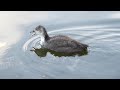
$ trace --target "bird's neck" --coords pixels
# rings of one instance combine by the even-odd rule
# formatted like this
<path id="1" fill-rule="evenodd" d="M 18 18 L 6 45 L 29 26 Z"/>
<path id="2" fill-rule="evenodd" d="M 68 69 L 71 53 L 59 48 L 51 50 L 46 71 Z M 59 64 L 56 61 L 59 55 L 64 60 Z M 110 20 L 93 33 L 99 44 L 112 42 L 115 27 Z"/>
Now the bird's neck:
<path id="1" fill-rule="evenodd" d="M 42 46 L 45 42 L 45 37 L 43 36 L 41 36 L 41 40 L 40 43 Z"/>
<path id="2" fill-rule="evenodd" d="M 42 35 L 41 38 L 40 44 L 43 45 L 48 39 L 49 41 L 49 37 L 48 34 L 44 34 L 46 35 Z"/>

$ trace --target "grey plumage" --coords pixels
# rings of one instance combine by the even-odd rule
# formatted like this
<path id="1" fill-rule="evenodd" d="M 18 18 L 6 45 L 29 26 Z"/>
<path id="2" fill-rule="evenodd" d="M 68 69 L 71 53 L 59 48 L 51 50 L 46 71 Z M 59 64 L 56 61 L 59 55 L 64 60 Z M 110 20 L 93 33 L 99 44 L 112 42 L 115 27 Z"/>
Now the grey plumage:
<path id="1" fill-rule="evenodd" d="M 88 45 L 84 44 L 81 43 L 75 40 L 70 38 L 71 37 L 61 35 L 50 37 L 49 36 L 47 33 L 46 29 L 42 26 L 38 26 L 37 28 L 36 26 L 36 30 L 40 32 L 41 33 L 43 33 L 43 35 L 42 35 L 45 39 L 45 41 L 42 46 L 44 48 L 46 48 L 57 52 L 72 53 L 81 52 L 87 50 Z"/>
<path id="2" fill-rule="evenodd" d="M 53 50 L 57 52 L 64 52 L 69 53 L 80 52 L 86 49 L 87 49 L 88 46 L 84 44 L 78 42 L 66 36 L 60 35 L 56 36 L 54 36 L 49 38 L 45 43 L 43 47 L 49 49 Z"/>

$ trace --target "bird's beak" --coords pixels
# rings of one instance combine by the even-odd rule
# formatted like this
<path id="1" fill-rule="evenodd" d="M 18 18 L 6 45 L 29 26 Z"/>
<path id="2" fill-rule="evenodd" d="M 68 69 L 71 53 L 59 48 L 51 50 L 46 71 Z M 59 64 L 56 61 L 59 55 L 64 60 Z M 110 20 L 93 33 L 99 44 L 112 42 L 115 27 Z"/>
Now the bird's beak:
<path id="1" fill-rule="evenodd" d="M 30 32 L 32 35 L 33 37 L 35 34 L 35 30 L 34 30 Z"/>
<path id="2" fill-rule="evenodd" d="M 34 30 L 29 33 L 35 33 L 35 30 Z"/>

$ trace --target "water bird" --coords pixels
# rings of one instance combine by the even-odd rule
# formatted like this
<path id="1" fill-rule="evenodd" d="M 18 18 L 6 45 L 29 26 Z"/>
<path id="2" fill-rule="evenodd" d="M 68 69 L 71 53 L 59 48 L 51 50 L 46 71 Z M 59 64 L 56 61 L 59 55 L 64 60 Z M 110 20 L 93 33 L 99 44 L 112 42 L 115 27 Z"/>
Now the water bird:
<path id="1" fill-rule="evenodd" d="M 63 35 L 58 35 L 50 37 L 47 32 L 45 27 L 40 25 L 38 26 L 32 31 L 29 33 L 34 33 L 34 35 L 39 35 L 41 39 L 40 42 L 41 48 L 43 48 L 51 50 L 57 52 L 70 54 L 75 53 L 82 53 L 87 50 L 88 45 L 81 43 L 67 36 Z"/>

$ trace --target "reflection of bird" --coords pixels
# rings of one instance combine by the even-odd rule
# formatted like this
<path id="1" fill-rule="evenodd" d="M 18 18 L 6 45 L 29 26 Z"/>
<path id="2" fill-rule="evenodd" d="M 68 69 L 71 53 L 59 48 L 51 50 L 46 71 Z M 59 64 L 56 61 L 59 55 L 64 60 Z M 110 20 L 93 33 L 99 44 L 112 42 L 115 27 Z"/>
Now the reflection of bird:
<path id="1" fill-rule="evenodd" d="M 36 27 L 35 30 L 31 31 L 38 35 L 40 35 L 41 39 L 40 43 L 42 47 L 48 49 L 58 52 L 72 53 L 77 52 L 81 52 L 85 50 L 87 50 L 88 45 L 84 44 L 81 43 L 76 41 L 77 40 L 74 40 L 69 37 L 61 35 L 50 37 L 49 38 L 49 34 L 48 36 L 46 29 L 42 26 L 40 25 Z"/>

